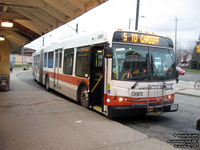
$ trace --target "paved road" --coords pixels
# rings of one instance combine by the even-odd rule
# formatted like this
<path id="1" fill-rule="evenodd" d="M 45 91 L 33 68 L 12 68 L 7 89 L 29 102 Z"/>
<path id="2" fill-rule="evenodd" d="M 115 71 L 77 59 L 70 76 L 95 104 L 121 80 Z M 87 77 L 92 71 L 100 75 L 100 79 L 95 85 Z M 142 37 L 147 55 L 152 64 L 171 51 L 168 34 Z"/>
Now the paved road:
<path id="1" fill-rule="evenodd" d="M 196 97 L 191 97 L 177 94 L 176 97 L 176 102 L 179 103 L 179 110 L 178 112 L 170 113 L 166 113 L 160 116 L 152 116 L 140 117 L 126 118 L 116 119 L 116 121 L 141 132 L 148 135 L 149 137 L 156 138 L 165 142 L 170 139 L 174 139 L 174 134 L 177 133 L 184 133 L 182 134 L 190 133 L 199 134 L 199 133 L 196 129 L 195 131 L 196 125 L 196 120 L 200 118 L 200 99 Z M 25 74 L 18 75 L 18 78 L 29 84 L 42 90 L 44 90 L 44 89 L 41 85 L 37 84 L 34 80 L 30 80 L 31 72 L 28 72 Z M 57 93 L 56 92 L 52 92 L 55 94 Z M 59 96 L 62 96 L 58 94 L 56 94 Z"/>
<path id="2" fill-rule="evenodd" d="M 176 102 L 179 103 L 179 109 L 177 112 L 171 113 L 167 113 L 160 116 L 150 116 L 142 117 L 130 118 L 118 119 L 117 121 L 130 127 L 146 134 L 150 137 L 156 138 L 166 142 L 170 139 L 174 139 L 176 138 L 172 135 L 176 133 L 187 134 L 199 134 L 199 131 L 196 130 L 196 120 L 200 119 L 200 99 L 196 97 L 191 97 L 183 95 L 178 95 L 177 93 L 176 98 Z"/>
<path id="3" fill-rule="evenodd" d="M 200 74 L 196 73 L 185 72 L 187 73 L 185 75 L 181 75 L 179 76 L 179 80 L 184 81 L 195 81 L 200 80 Z"/>

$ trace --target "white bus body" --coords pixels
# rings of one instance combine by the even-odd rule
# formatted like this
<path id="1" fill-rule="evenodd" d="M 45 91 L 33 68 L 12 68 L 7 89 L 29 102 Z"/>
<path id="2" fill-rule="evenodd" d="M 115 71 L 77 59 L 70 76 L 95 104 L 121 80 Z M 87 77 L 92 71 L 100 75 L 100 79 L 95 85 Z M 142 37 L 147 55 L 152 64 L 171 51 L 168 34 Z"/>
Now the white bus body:
<path id="1" fill-rule="evenodd" d="M 140 114 L 159 114 L 165 112 L 178 111 L 178 104 L 174 104 L 175 94 L 176 74 L 174 53 L 173 52 L 173 44 L 170 39 L 154 35 L 132 32 L 117 31 L 110 34 L 103 32 L 87 35 L 78 35 L 72 38 L 67 39 L 50 46 L 42 48 L 41 50 L 35 52 L 33 56 L 33 78 L 44 85 L 45 85 L 46 89 L 52 89 L 76 101 L 85 107 L 92 108 L 110 117 L 125 116 L 130 116 Z"/>

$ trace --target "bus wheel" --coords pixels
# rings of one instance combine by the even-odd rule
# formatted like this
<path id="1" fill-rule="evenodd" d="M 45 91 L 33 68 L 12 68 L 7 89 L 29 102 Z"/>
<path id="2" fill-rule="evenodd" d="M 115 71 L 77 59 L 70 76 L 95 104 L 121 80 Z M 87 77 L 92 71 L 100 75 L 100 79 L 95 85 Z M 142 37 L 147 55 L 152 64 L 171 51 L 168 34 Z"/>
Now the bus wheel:
<path id="1" fill-rule="evenodd" d="M 84 86 L 84 88 L 83 86 L 80 92 L 79 98 L 80 100 L 80 104 L 85 107 L 88 108 L 89 104 L 88 96 L 87 87 Z"/>
<path id="2" fill-rule="evenodd" d="M 47 76 L 45 79 L 45 88 L 48 92 L 50 90 L 49 83 L 49 78 Z"/>

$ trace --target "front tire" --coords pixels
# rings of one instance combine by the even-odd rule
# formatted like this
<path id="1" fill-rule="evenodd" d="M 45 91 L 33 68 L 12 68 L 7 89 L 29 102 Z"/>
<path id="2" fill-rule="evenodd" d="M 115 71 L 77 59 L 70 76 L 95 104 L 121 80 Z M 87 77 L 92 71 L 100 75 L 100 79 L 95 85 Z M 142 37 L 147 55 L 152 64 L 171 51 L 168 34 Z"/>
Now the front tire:
<path id="1" fill-rule="evenodd" d="M 89 106 L 89 100 L 88 95 L 88 91 L 87 86 L 86 88 L 85 86 L 81 88 L 80 95 L 79 96 L 80 104 L 84 107 L 88 108 Z"/>

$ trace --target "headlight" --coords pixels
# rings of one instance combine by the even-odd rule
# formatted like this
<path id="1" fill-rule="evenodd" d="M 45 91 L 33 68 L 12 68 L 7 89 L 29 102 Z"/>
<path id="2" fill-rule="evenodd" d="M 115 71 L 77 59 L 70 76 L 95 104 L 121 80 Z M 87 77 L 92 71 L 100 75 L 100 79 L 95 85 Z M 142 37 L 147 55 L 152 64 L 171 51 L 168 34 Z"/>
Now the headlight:
<path id="1" fill-rule="evenodd" d="M 120 97 L 118 100 L 120 101 L 118 102 L 122 102 L 123 100 L 124 99 Z"/>
<path id="2" fill-rule="evenodd" d="M 109 99 L 107 99 L 108 104 L 111 100 Z"/>
<path id="3" fill-rule="evenodd" d="M 169 94 L 171 95 L 168 95 L 167 99 L 168 97 L 168 100 L 173 100 L 174 99 L 174 95 L 173 94 Z"/>

